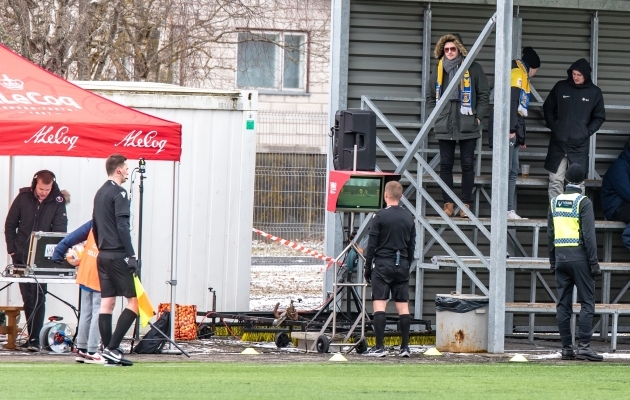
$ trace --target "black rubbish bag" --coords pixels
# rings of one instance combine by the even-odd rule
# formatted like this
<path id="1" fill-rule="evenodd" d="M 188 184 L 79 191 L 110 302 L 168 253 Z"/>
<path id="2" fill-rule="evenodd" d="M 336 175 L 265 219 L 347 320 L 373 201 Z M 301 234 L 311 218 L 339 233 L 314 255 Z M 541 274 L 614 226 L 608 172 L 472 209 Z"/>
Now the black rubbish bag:
<path id="1" fill-rule="evenodd" d="M 160 352 L 167 341 L 153 326 L 149 331 L 138 343 L 132 351 L 137 354 L 155 354 Z M 165 311 L 153 325 L 169 337 L 170 334 L 170 312 Z"/>
<path id="2" fill-rule="evenodd" d="M 490 299 L 486 298 L 475 299 L 469 298 L 447 297 L 445 296 L 436 296 L 436 311 L 448 311 L 458 313 L 466 313 L 488 305 Z"/>

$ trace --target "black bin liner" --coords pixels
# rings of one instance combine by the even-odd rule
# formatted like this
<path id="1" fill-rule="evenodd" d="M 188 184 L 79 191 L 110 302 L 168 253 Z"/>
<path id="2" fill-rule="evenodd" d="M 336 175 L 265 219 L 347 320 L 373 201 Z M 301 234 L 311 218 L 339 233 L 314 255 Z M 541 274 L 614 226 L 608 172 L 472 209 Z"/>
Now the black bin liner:
<path id="1" fill-rule="evenodd" d="M 448 311 L 458 313 L 466 313 L 488 305 L 489 303 L 489 299 L 466 299 L 454 297 L 436 296 L 436 311 Z"/>

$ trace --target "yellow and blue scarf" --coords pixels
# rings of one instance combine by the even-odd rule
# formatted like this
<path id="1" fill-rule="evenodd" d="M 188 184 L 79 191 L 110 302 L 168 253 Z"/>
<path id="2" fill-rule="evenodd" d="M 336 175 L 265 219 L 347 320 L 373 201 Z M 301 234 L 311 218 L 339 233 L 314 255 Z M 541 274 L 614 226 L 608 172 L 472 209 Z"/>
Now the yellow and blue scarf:
<path id="1" fill-rule="evenodd" d="M 517 67 L 511 69 L 511 87 L 516 87 L 520 89 L 519 101 L 518 110 L 519 115 L 526 117 L 528 114 L 528 110 L 530 99 L 530 78 L 527 69 L 524 64 L 521 60 L 516 60 Z"/>
<path id="2" fill-rule="evenodd" d="M 463 78 L 460 83 L 460 112 L 464 115 L 473 115 L 472 85 L 469 70 L 466 70 Z M 438 62 L 437 70 L 436 91 L 436 101 L 439 101 L 441 95 L 444 69 L 443 68 L 443 57 Z"/>

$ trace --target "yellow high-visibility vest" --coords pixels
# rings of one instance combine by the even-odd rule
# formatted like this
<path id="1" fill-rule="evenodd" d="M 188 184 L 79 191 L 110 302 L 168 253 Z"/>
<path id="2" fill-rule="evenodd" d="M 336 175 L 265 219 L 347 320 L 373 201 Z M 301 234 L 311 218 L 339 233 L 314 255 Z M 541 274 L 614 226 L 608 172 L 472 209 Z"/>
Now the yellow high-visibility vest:
<path id="1" fill-rule="evenodd" d="M 551 200 L 551 208 L 554 225 L 554 247 L 578 247 L 580 243 L 579 208 L 579 204 L 586 197 L 579 193 L 572 193 L 570 194 L 562 194 L 556 197 Z"/>

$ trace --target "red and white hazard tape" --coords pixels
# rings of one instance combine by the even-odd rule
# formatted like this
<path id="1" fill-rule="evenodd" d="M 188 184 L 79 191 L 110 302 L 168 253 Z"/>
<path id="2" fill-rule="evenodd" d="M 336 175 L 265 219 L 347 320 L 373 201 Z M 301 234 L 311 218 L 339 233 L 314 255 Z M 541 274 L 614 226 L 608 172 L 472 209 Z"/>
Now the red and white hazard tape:
<path id="1" fill-rule="evenodd" d="M 253 232 L 254 232 L 266 238 L 277 242 L 286 246 L 290 247 L 307 255 L 324 261 L 328 263 L 326 267 L 327 268 L 334 263 L 335 259 L 320 253 L 297 243 L 277 237 L 257 229 L 253 228 Z M 341 265 L 341 261 L 337 263 Z"/>

